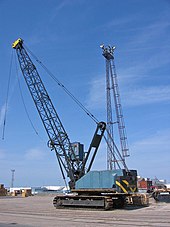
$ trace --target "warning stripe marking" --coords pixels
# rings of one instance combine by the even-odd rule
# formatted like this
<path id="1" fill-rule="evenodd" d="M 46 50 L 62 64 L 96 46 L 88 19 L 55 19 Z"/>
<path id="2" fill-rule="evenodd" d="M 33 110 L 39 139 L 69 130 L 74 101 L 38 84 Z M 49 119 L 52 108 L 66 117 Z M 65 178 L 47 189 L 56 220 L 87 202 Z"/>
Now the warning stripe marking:
<path id="1" fill-rule="evenodd" d="M 128 193 L 128 191 L 122 186 L 124 185 L 121 185 L 119 181 L 116 181 L 116 184 L 122 189 L 124 193 Z"/>

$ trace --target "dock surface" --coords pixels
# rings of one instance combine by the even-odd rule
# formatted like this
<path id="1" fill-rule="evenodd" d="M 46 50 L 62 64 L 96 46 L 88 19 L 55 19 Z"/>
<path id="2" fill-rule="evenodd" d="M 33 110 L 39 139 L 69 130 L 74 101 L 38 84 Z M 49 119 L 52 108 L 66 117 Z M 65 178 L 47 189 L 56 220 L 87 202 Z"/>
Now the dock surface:
<path id="1" fill-rule="evenodd" d="M 104 227 L 109 226 L 116 227 L 145 226 L 149 226 L 170 227 L 170 203 L 157 203 L 152 200 L 149 207 L 139 208 L 129 208 L 117 210 L 107 211 L 98 210 L 76 209 L 54 209 L 52 202 L 55 195 L 39 196 L 33 196 L 24 198 L 20 197 L 0 197 L 0 227 L 51 227 L 55 226 L 64 227 L 68 226 L 79 227 Z"/>

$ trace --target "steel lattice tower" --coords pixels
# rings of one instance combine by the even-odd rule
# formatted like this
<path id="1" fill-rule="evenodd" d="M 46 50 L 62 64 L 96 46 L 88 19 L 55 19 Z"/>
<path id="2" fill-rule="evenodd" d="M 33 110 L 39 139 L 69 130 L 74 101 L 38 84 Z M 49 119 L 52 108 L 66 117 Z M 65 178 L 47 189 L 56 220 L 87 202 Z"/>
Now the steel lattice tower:
<path id="1" fill-rule="evenodd" d="M 103 56 L 105 57 L 106 61 L 106 88 L 107 110 L 107 138 L 108 142 L 107 147 L 107 169 L 113 170 L 112 169 L 120 168 L 119 162 L 120 163 L 125 163 L 125 157 L 129 156 L 128 150 L 129 152 L 126 133 L 121 103 L 119 90 L 117 78 L 116 70 L 114 62 L 114 51 L 115 47 L 107 46 L 106 48 L 103 44 L 99 47 L 101 47 L 103 51 Z M 120 143 L 121 151 L 122 152 L 117 154 L 117 150 L 115 150 L 114 134 L 113 125 L 115 124 L 119 125 L 118 126 L 118 131 Z M 113 120 L 113 112 L 115 115 L 116 119 L 115 123 Z M 115 109 L 113 109 L 112 104 L 113 101 Z"/>
<path id="2" fill-rule="evenodd" d="M 15 169 L 11 169 L 12 174 L 11 183 L 11 188 L 15 187 L 14 186 L 14 177 Z"/>

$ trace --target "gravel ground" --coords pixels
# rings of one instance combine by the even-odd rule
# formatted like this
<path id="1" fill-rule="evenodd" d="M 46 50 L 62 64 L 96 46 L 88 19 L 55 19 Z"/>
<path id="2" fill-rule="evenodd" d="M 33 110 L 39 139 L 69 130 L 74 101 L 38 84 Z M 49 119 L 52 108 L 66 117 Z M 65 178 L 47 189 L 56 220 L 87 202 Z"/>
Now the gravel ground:
<path id="1" fill-rule="evenodd" d="M 160 227 L 164 226 L 170 227 L 170 203 L 155 203 L 152 199 L 149 207 L 139 208 L 129 208 L 117 210 L 107 211 L 98 210 L 76 209 L 54 209 L 52 202 L 54 195 L 49 195 L 47 196 L 35 196 L 23 198 L 21 197 L 0 197 L 0 227 L 51 227 L 55 226 L 62 227 L 68 226 L 71 227 L 102 227 L 107 226 L 111 227 L 116 226 L 122 227 L 129 226 L 149 226 Z"/>

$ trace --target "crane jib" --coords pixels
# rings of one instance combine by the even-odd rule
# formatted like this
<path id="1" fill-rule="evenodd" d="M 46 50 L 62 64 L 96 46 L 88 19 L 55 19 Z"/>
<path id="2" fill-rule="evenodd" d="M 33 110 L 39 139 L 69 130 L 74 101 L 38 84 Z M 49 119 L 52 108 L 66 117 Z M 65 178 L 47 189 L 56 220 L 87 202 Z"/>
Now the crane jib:
<path id="1" fill-rule="evenodd" d="M 38 72 L 27 52 L 23 46 L 23 40 L 20 38 L 14 42 L 12 46 L 16 51 L 21 70 L 26 83 L 35 105 L 40 117 L 49 139 L 49 144 L 48 142 L 50 148 L 55 151 L 64 180 L 65 178 L 63 169 L 66 171 L 67 175 L 70 179 L 70 188 L 74 188 L 76 180 L 77 180 L 85 174 L 85 169 L 86 167 L 84 163 L 86 163 L 88 155 L 87 154 L 85 158 L 85 153 L 82 149 L 82 145 L 78 151 L 79 153 L 81 148 L 81 156 L 73 149 L 75 148 L 70 141 L 70 140 L 57 113 L 51 100 L 46 89 Z M 93 139 L 93 143 L 98 140 L 97 145 L 95 145 L 95 155 L 98 148 L 103 134 L 105 129 L 105 125 L 102 129 L 100 121 L 97 126 L 97 132 L 99 127 L 102 132 L 99 138 L 96 132 Z M 94 160 L 91 160 L 90 165 L 90 169 L 92 164 Z"/>

